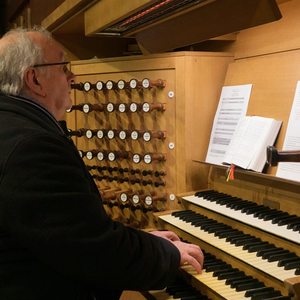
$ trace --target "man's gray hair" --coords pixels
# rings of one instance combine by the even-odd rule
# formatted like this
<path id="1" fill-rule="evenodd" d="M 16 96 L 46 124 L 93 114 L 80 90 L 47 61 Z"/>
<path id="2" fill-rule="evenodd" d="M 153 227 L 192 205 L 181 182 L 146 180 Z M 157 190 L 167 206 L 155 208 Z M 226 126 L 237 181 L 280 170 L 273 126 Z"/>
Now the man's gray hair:
<path id="1" fill-rule="evenodd" d="M 3 38 L 8 37 L 10 42 L 4 44 L 0 48 L 0 91 L 5 94 L 18 95 L 22 92 L 23 86 L 24 75 L 27 68 L 39 64 L 44 63 L 43 54 L 43 50 L 31 40 L 27 33 L 27 32 L 38 31 L 50 38 L 50 33 L 44 29 L 39 27 L 36 27 L 32 29 L 23 29 L 19 28 L 11 30 L 4 35 Z"/>

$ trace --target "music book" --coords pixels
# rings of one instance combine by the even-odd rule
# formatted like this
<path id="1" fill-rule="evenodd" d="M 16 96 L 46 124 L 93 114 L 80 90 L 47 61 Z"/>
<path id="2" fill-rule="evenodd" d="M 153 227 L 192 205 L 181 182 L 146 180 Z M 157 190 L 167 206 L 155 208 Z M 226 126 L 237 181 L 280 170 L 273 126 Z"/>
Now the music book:
<path id="1" fill-rule="evenodd" d="M 276 139 L 283 121 L 275 120 L 276 119 L 257 116 L 245 116 L 240 120 L 229 145 L 223 160 L 222 164 L 232 164 L 239 167 L 259 172 L 262 172 L 267 160 L 266 150 L 267 146 L 274 145 Z"/>

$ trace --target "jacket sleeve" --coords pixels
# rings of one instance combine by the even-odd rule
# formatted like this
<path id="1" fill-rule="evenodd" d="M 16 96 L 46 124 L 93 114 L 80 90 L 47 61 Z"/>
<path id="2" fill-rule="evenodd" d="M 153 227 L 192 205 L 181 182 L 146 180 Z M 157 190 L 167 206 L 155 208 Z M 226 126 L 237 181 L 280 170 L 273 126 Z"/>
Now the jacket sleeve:
<path id="1" fill-rule="evenodd" d="M 37 135 L 33 135 L 17 145 L 8 158 L 0 183 L 2 192 L 0 202 L 1 216 L 6 229 L 13 236 L 17 238 L 18 242 L 51 268 L 75 280 L 98 288 L 127 289 L 151 289 L 164 287 L 176 272 L 179 266 L 180 256 L 179 252 L 173 244 L 166 240 L 138 230 L 132 229 L 110 219 L 104 211 L 99 193 L 94 190 L 90 177 L 84 168 L 83 163 L 74 147 L 66 140 L 60 137 Z"/>

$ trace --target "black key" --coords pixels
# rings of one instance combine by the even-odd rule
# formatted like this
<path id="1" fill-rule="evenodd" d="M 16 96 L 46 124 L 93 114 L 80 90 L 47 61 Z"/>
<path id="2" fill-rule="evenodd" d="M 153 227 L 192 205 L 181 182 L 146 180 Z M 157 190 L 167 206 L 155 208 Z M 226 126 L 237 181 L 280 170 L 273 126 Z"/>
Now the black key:
<path id="1" fill-rule="evenodd" d="M 233 233 L 227 237 L 226 238 L 226 242 L 228 242 L 233 243 L 236 239 L 240 238 L 245 235 L 244 233 L 238 230 L 237 229 L 235 233 Z"/>
<path id="2" fill-rule="evenodd" d="M 192 225 L 196 225 L 199 221 L 200 222 L 204 220 L 207 220 L 208 218 L 204 216 L 197 216 L 199 217 L 195 219 L 191 222 Z"/>
<path id="3" fill-rule="evenodd" d="M 201 227 L 203 230 L 209 233 L 213 233 L 214 232 L 218 229 L 224 229 L 224 224 L 218 223 L 214 224 L 207 224 Z"/>
<path id="4" fill-rule="evenodd" d="M 225 271 L 221 273 L 217 276 L 219 280 L 229 279 L 234 278 L 245 276 L 245 273 L 243 271 L 239 271 L 239 270 L 234 268 L 234 269 L 231 270 L 226 272 L 227 271 Z"/>
<path id="5" fill-rule="evenodd" d="M 260 215 L 265 213 L 269 213 L 271 210 L 271 209 L 267 207 L 264 207 L 260 209 L 253 213 L 253 216 L 257 218 L 259 218 Z"/>
<path id="6" fill-rule="evenodd" d="M 230 285 L 233 288 L 235 288 L 240 284 L 248 282 L 253 282 L 251 281 L 255 279 L 251 276 L 247 276 L 247 274 L 244 278 L 236 279 L 231 280 Z"/>
<path id="7" fill-rule="evenodd" d="M 283 248 L 279 248 L 275 246 L 272 244 L 270 244 L 272 247 L 265 249 L 264 249 L 257 251 L 256 256 L 263 256 L 261 257 L 265 258 L 267 257 L 262 257 L 268 255 L 272 253 L 278 253 L 278 252 L 283 250 Z"/>
<path id="8" fill-rule="evenodd" d="M 256 294 L 263 293 L 273 292 L 274 290 L 274 288 L 270 287 L 263 287 L 261 288 L 260 288 L 249 290 L 245 292 L 245 297 L 252 297 L 256 295 Z M 252 298 L 250 299 L 252 300 Z"/>
<path id="9" fill-rule="evenodd" d="M 244 209 L 253 207 L 257 205 L 258 204 L 256 204 L 252 202 L 247 201 L 243 201 L 243 202 L 238 203 L 232 207 L 235 210 L 240 210 L 242 211 Z"/>
<path id="10" fill-rule="evenodd" d="M 253 212 L 251 211 L 255 211 L 256 208 L 260 206 L 254 202 L 253 201 L 253 205 L 248 207 L 242 208 L 241 212 L 243 213 L 250 214 Z"/>
<path id="11" fill-rule="evenodd" d="M 266 259 L 270 262 L 279 261 L 286 258 L 293 257 L 293 254 L 291 252 L 287 251 L 284 253 L 272 254 Z"/>
<path id="12" fill-rule="evenodd" d="M 206 226 L 208 225 L 212 225 L 216 224 L 216 221 L 209 219 L 201 221 L 200 221 L 194 224 L 195 227 L 200 227 L 201 229 Z"/>
<path id="13" fill-rule="evenodd" d="M 267 242 L 264 242 L 256 245 L 252 245 L 248 247 L 247 251 L 250 253 L 256 252 L 259 251 L 268 249 L 273 248 L 273 245 L 272 245 Z"/>
<path id="14" fill-rule="evenodd" d="M 264 216 L 263 219 L 264 220 L 266 221 L 274 219 L 274 218 L 279 216 L 283 213 L 280 211 L 274 211 L 274 212 Z"/>
<path id="15" fill-rule="evenodd" d="M 293 253 L 289 253 L 291 254 L 285 257 L 280 259 L 277 265 L 280 267 L 281 266 L 285 266 L 286 263 L 292 262 L 300 260 L 300 258 Z"/>
<path id="16" fill-rule="evenodd" d="M 257 215 L 258 218 L 261 219 L 271 219 L 275 216 L 276 216 L 281 213 L 280 211 L 273 209 L 269 209 L 268 211 L 262 212 Z"/>
<path id="17" fill-rule="evenodd" d="M 206 268 L 212 268 L 216 266 L 218 266 L 223 263 L 224 265 L 224 262 L 220 261 L 215 261 L 211 260 L 213 261 L 205 261 L 203 268 L 206 270 L 208 269 Z"/>
<path id="18" fill-rule="evenodd" d="M 276 261 L 277 259 L 276 260 L 276 255 L 285 255 L 291 253 L 289 250 L 286 250 L 282 248 L 278 248 L 278 250 L 274 251 L 267 252 L 264 254 L 262 256 L 263 259 L 267 259 L 269 261 Z"/>
<path id="19" fill-rule="evenodd" d="M 300 220 L 293 220 L 295 221 L 291 221 L 287 226 L 287 229 L 294 229 L 292 228 L 296 225 L 300 225 Z"/>
<path id="20" fill-rule="evenodd" d="M 171 215 L 178 217 L 188 214 L 192 213 L 192 211 L 190 210 L 184 210 L 182 211 L 176 211 L 171 213 Z"/>
<path id="21" fill-rule="evenodd" d="M 280 260 L 292 257 L 294 257 L 295 254 L 292 253 L 288 251 L 285 253 L 277 254 L 273 254 L 268 257 L 267 260 L 270 262 L 276 261 L 280 261 Z"/>
<path id="22" fill-rule="evenodd" d="M 265 300 L 290 300 L 292 299 L 288 296 L 279 296 L 270 298 L 266 299 L 262 299 Z"/>
<path id="23" fill-rule="evenodd" d="M 230 198 L 220 198 L 215 201 L 216 203 L 217 204 L 222 205 L 226 205 L 227 203 L 231 203 L 232 199 Z"/>
<path id="24" fill-rule="evenodd" d="M 206 269 L 207 272 L 211 272 L 223 270 L 227 270 L 232 267 L 230 267 L 226 264 L 221 264 L 223 265 L 217 264 L 219 265 L 211 266 L 207 266 Z"/>
<path id="25" fill-rule="evenodd" d="M 296 225 L 293 226 L 293 231 L 300 231 L 300 224 L 298 224 Z"/>
<path id="26" fill-rule="evenodd" d="M 300 257 L 296 256 L 297 257 L 292 257 L 285 259 L 281 260 L 278 262 L 278 266 L 284 266 L 285 269 L 290 269 L 294 268 L 291 266 L 295 265 L 294 269 L 295 268 L 298 267 L 300 262 Z M 289 266 L 291 267 L 288 267 Z"/>
<path id="27" fill-rule="evenodd" d="M 227 274 L 234 272 L 233 269 L 231 265 L 227 265 L 227 269 L 219 270 L 214 271 L 213 273 L 213 277 L 217 277 L 222 275 Z M 237 271 L 238 271 L 238 269 L 234 269 Z"/>
<path id="28" fill-rule="evenodd" d="M 271 299 L 275 297 L 279 297 L 282 296 L 280 292 L 281 291 L 277 291 L 273 290 L 275 291 L 264 292 L 258 293 L 251 297 L 251 300 L 260 300 Z"/>
<path id="29" fill-rule="evenodd" d="M 249 240 L 247 239 L 252 238 L 252 236 L 247 234 L 245 234 L 241 232 L 241 234 L 239 235 L 234 236 L 227 238 L 226 237 L 226 241 L 231 243 L 232 244 L 236 245 L 239 244 L 239 245 L 244 241 Z"/>
<path id="30" fill-rule="evenodd" d="M 236 288 L 237 291 L 245 291 L 251 289 L 259 288 L 260 287 L 264 287 L 264 283 L 257 281 L 259 280 L 254 279 L 253 281 L 243 283 L 238 285 Z"/>
<path id="31" fill-rule="evenodd" d="M 292 215 L 288 217 L 283 219 L 279 220 L 278 225 L 280 226 L 287 225 L 291 222 L 295 221 L 299 219 L 299 217 L 295 215 Z"/>
<path id="32" fill-rule="evenodd" d="M 283 213 L 279 216 L 273 218 L 272 221 L 273 224 L 276 224 L 280 221 L 286 219 L 284 218 L 291 216 L 286 212 L 281 212 Z"/>
<path id="33" fill-rule="evenodd" d="M 221 239 L 224 238 L 228 238 L 236 235 L 241 232 L 235 229 L 231 228 L 232 229 L 226 229 L 218 231 L 215 232 L 215 236 L 217 236 Z"/>
<path id="34" fill-rule="evenodd" d="M 256 205 L 258 206 L 251 207 L 244 210 L 245 213 L 249 215 L 249 214 L 253 214 L 261 211 L 264 211 L 266 207 L 261 205 Z"/>
<path id="35" fill-rule="evenodd" d="M 284 269 L 287 270 L 295 269 L 300 268 L 300 260 L 296 260 L 298 261 L 293 261 L 285 264 Z"/>
<path id="36" fill-rule="evenodd" d="M 226 279 L 225 284 L 227 285 L 231 285 L 231 287 L 233 283 L 234 284 L 238 282 L 246 281 L 253 278 L 252 276 L 242 275 L 244 276 L 239 276 Z"/>
<path id="37" fill-rule="evenodd" d="M 220 194 L 218 195 L 207 195 L 203 197 L 205 200 L 213 202 L 217 201 L 219 199 L 230 199 L 230 196 Z"/>
<path id="38" fill-rule="evenodd" d="M 242 246 L 252 244 L 257 242 L 261 242 L 262 241 L 258 238 L 252 237 L 254 236 L 250 236 L 249 238 L 237 240 L 234 244 L 237 246 Z"/>
<path id="39" fill-rule="evenodd" d="M 224 224 L 220 223 L 221 225 L 222 226 L 211 228 L 213 229 L 208 229 L 207 232 L 210 233 L 214 233 L 215 236 L 216 234 L 217 233 L 226 231 L 224 232 L 227 232 L 229 230 L 233 230 L 230 228 L 228 228 L 228 226 Z"/>
<path id="40" fill-rule="evenodd" d="M 243 204 L 245 204 L 245 200 L 241 200 L 240 198 L 234 198 L 230 203 L 226 204 L 226 207 L 230 208 L 234 210 L 239 210 L 239 207 L 243 207 Z"/>

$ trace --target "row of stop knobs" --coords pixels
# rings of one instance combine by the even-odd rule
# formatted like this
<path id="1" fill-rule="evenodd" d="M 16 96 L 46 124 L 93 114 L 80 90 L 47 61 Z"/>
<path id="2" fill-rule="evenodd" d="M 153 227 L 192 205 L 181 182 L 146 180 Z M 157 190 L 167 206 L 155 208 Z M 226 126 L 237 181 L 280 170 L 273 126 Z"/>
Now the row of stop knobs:
<path id="1" fill-rule="evenodd" d="M 99 91 L 120 90 L 144 89 L 155 88 L 153 87 L 161 88 L 165 87 L 165 81 L 161 79 L 153 80 L 147 79 L 149 78 L 145 78 L 142 80 L 132 79 L 128 81 L 122 80 L 122 79 L 117 81 L 109 80 L 105 82 L 101 81 L 100 80 L 94 83 L 93 83 L 86 81 L 87 82 L 73 83 L 71 84 L 71 88 L 76 89 L 82 91 L 88 92 L 91 90 Z"/>
<path id="2" fill-rule="evenodd" d="M 165 105 L 164 103 L 156 102 L 151 103 L 147 102 L 139 103 L 135 102 L 127 103 L 117 103 L 109 102 L 107 103 L 92 104 L 90 103 L 82 103 L 75 105 L 74 105 L 69 109 L 66 111 L 69 113 L 76 110 L 81 111 L 87 114 L 93 111 L 102 112 L 106 112 L 111 113 L 115 111 L 122 113 L 129 112 L 133 113 L 138 112 L 142 112 L 146 113 L 154 111 L 164 111 L 165 109 Z"/>
<path id="3" fill-rule="evenodd" d="M 147 142 L 151 141 L 153 139 L 158 139 L 162 140 L 165 139 L 165 133 L 164 131 L 142 130 L 131 130 L 103 129 L 93 129 L 79 128 L 81 129 L 73 130 L 68 129 L 69 133 L 69 136 L 83 137 L 83 136 L 89 139 L 96 137 L 99 139 L 103 139 L 105 138 L 110 139 L 108 140 L 114 139 L 117 137 L 122 140 L 128 139 L 135 140 L 142 139 Z"/>
<path id="4" fill-rule="evenodd" d="M 122 176 L 122 177 L 117 176 L 101 175 L 92 175 L 92 176 L 95 180 L 102 181 L 111 182 L 124 183 L 128 183 L 132 185 L 137 184 L 145 186 L 152 186 L 156 187 L 165 186 L 166 184 L 166 182 L 161 180 L 159 181 L 155 181 L 143 179 L 132 177 L 126 177 Z"/>
<path id="5" fill-rule="evenodd" d="M 85 157 L 89 160 L 96 158 L 100 161 L 105 161 L 103 160 L 112 161 L 121 160 L 125 159 L 130 160 L 135 163 L 137 164 L 141 162 L 143 162 L 147 164 L 149 164 L 153 162 L 162 162 L 166 160 L 165 154 L 161 153 L 148 153 L 144 154 L 134 153 L 126 151 L 117 151 L 101 150 L 103 151 L 95 150 L 84 151 L 82 150 L 78 150 L 79 154 L 82 158 Z"/>
<path id="6" fill-rule="evenodd" d="M 100 173 L 104 172 L 113 173 L 127 174 L 127 173 L 131 175 L 138 175 L 147 176 L 149 175 L 157 177 L 166 176 L 166 172 L 162 170 L 151 170 L 130 168 L 126 168 L 107 166 L 87 165 L 86 166 L 89 171 L 94 170 L 98 171 Z"/>
<path id="7" fill-rule="evenodd" d="M 116 200 L 117 201 L 121 204 L 130 206 L 130 204 L 135 206 L 140 204 L 150 206 L 157 202 L 164 202 L 168 199 L 167 198 L 166 194 L 156 194 L 155 192 L 147 193 L 139 192 L 135 192 L 129 189 L 129 190 L 108 189 L 109 190 L 102 190 L 100 191 L 102 199 L 104 203 L 113 203 L 112 201 Z"/>

